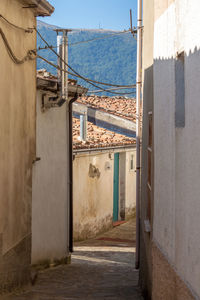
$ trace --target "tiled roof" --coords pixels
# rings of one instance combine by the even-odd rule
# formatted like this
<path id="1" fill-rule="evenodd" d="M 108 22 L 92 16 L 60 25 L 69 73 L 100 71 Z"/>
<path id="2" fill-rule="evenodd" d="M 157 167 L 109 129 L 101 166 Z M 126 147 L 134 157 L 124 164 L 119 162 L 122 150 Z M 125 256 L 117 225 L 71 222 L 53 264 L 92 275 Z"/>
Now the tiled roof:
<path id="1" fill-rule="evenodd" d="M 136 101 L 134 98 L 116 97 L 96 96 L 91 95 L 93 96 L 83 96 L 78 99 L 77 102 L 84 104 L 85 104 L 90 107 L 96 108 L 121 117 L 135 122 L 136 120 Z"/>
<path id="2" fill-rule="evenodd" d="M 45 69 L 41 69 L 37 71 L 37 88 L 42 89 L 51 89 L 49 90 L 56 92 L 59 96 L 60 88 L 60 82 L 58 79 L 58 77 L 52 74 Z M 76 93 L 80 95 L 84 94 L 87 92 L 87 88 L 85 88 L 82 86 L 78 85 L 76 80 L 68 78 L 68 94 L 69 98 L 74 97 L 74 96 Z"/>
<path id="3" fill-rule="evenodd" d="M 37 70 L 37 78 L 52 80 L 58 81 L 58 77 L 49 72 L 45 69 L 41 69 Z M 76 85 L 77 81 L 73 79 L 69 79 L 68 77 L 68 83 L 71 85 Z"/>
<path id="4" fill-rule="evenodd" d="M 80 120 L 76 118 L 73 118 L 73 148 L 76 149 L 87 149 L 109 147 L 124 146 L 128 146 L 135 145 L 135 140 L 134 138 L 130 138 L 120 134 L 99 127 L 89 122 L 87 122 L 87 137 L 86 141 L 82 141 L 79 139 L 80 133 Z"/>

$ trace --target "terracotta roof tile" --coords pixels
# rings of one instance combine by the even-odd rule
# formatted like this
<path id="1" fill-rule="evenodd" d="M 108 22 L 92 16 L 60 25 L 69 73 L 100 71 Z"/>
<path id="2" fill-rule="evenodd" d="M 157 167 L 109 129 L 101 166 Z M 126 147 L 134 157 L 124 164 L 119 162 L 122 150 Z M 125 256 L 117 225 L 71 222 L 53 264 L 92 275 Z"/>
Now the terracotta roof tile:
<path id="1" fill-rule="evenodd" d="M 97 96 L 82 96 L 76 101 L 83 104 L 86 104 L 88 107 L 92 107 L 121 117 L 135 122 L 136 120 L 136 100 L 133 98 L 117 97 Z"/>
<path id="2" fill-rule="evenodd" d="M 87 140 L 82 142 L 79 138 L 80 134 L 80 120 L 75 118 L 73 118 L 73 148 L 76 149 L 87 149 L 109 147 L 121 146 L 130 145 L 135 145 L 135 140 L 134 138 L 130 138 L 120 134 L 99 127 L 95 125 L 90 122 L 87 122 Z"/>

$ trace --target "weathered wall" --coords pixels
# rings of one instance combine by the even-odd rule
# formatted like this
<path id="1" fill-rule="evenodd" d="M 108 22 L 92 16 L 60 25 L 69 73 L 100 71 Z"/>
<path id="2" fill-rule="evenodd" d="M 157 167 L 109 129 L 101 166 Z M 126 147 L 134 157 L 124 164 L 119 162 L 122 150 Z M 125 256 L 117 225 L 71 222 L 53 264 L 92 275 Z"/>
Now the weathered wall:
<path id="1" fill-rule="evenodd" d="M 152 275 L 151 241 L 153 229 L 152 225 L 151 227 L 151 233 L 147 233 L 145 230 L 144 221 L 148 216 L 148 189 L 147 185 L 148 179 L 148 152 L 149 126 L 149 117 L 148 113 L 151 112 L 154 117 L 153 100 L 153 51 L 154 43 L 153 45 L 154 35 L 154 1 L 144 0 L 143 3 L 143 23 L 144 27 L 143 32 L 143 89 L 143 116 L 142 139 L 141 164 L 142 164 L 141 181 L 141 200 L 140 233 L 140 284 L 143 292 L 146 298 L 144 299 L 148 299 L 151 297 Z M 151 194 L 151 225 L 153 221 L 153 188 Z M 153 156 L 152 158 L 152 188 L 153 186 Z"/>
<path id="2" fill-rule="evenodd" d="M 53 260 L 54 259 L 59 259 L 67 255 L 68 235 L 68 219 L 67 190 L 67 138 L 66 115 L 66 105 L 60 106 L 62 107 L 48 109 L 43 113 L 41 109 L 42 91 L 37 91 L 37 109 L 36 132 L 36 155 L 41 159 L 34 164 L 33 173 L 33 189 L 32 212 L 32 264 L 37 263 L 45 259 Z"/>
<path id="3" fill-rule="evenodd" d="M 92 237 L 99 233 L 108 229 L 112 225 L 113 215 L 113 183 L 114 153 L 105 152 L 101 153 L 80 154 L 76 155 L 73 165 L 74 171 L 73 177 L 74 179 L 74 239 L 84 239 Z M 128 165 L 131 153 L 133 154 L 135 160 L 135 150 L 129 150 L 126 152 L 120 152 L 121 162 L 119 162 L 119 219 L 127 216 L 133 212 L 135 205 L 134 186 L 135 188 L 135 170 L 130 170 Z"/>
<path id="4" fill-rule="evenodd" d="M 74 239 L 83 239 L 95 236 L 99 232 L 105 230 L 111 226 L 113 214 L 113 167 L 114 159 L 113 154 L 109 158 L 109 153 L 101 154 L 88 154 L 76 156 L 73 164 L 74 172 Z"/>
<path id="5" fill-rule="evenodd" d="M 125 219 L 129 218 L 131 216 L 135 215 L 136 199 L 136 150 L 134 149 L 133 151 L 133 149 L 129 151 L 126 151 L 125 155 L 126 155 L 126 180 L 125 199 Z M 133 169 L 131 169 L 131 161 L 133 155 Z"/>
<path id="6" fill-rule="evenodd" d="M 198 178 L 200 166 L 199 154 L 200 149 L 199 132 L 200 127 L 199 116 L 200 105 L 199 100 L 200 87 L 199 83 L 200 65 L 200 56 L 199 52 L 200 42 L 200 26 L 199 1 L 195 0 L 188 1 L 184 0 L 176 0 L 155 20 L 154 31 L 154 110 L 155 164 L 154 221 L 153 226 L 154 230 L 153 235 L 154 240 L 159 246 L 159 250 L 168 261 L 170 265 L 188 288 L 198 300 L 200 297 L 200 247 L 199 218 L 200 208 L 199 199 L 200 187 Z M 185 127 L 179 128 L 175 127 L 175 108 L 177 89 L 177 81 L 175 77 L 176 64 L 177 60 L 176 54 L 185 51 L 184 75 L 185 95 Z M 153 275 L 156 281 L 161 275 L 161 273 L 154 271 Z M 155 1 L 155 9 L 162 5 L 162 0 Z M 179 294 L 173 294 L 174 299 L 180 299 Z M 158 294 L 154 299 L 172 299 L 170 298 L 160 298 Z M 184 108 L 184 107 L 178 107 L 179 110 Z"/>
<path id="7" fill-rule="evenodd" d="M 15 285 L 19 285 L 23 282 L 29 281 L 29 267 L 31 255 L 31 203 L 32 181 L 32 164 L 35 154 L 35 105 L 36 83 L 35 76 L 36 68 L 36 64 L 35 60 L 26 62 L 21 65 L 14 64 L 7 52 L 1 36 L 0 37 L 0 55 L 1 73 L 0 84 L 1 98 L 0 121 L 1 134 L 0 135 L 1 142 L 0 153 L 0 292 L 4 290 L 9 289 Z M 36 48 L 36 33 L 27 33 L 11 26 L 0 18 L 0 27 L 3 31 L 15 55 L 20 59 L 26 55 L 28 50 Z M 33 13 L 28 9 L 22 9 L 22 5 L 21 1 L 13 0 L 0 1 L 0 13 L 11 22 L 24 28 L 36 26 L 36 22 Z"/>

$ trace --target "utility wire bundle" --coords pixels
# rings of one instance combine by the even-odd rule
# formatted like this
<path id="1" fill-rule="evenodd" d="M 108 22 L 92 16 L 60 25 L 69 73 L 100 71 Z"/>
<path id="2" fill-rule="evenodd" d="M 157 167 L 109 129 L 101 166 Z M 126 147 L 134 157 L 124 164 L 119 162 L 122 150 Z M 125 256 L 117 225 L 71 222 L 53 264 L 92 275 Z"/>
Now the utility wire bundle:
<path id="1" fill-rule="evenodd" d="M 128 88 L 130 89 L 135 88 L 135 85 L 120 85 L 107 83 L 93 80 L 85 77 L 81 75 L 76 71 L 60 57 L 60 56 L 48 43 L 37 29 L 38 28 L 34 28 L 39 36 L 45 44 L 46 44 L 48 49 L 50 49 L 63 63 L 74 73 L 72 73 L 61 68 L 57 65 L 54 64 L 43 57 L 39 55 L 37 57 L 41 59 L 47 63 L 61 71 L 66 72 L 70 75 L 73 76 L 77 77 L 81 79 L 98 89 L 100 90 L 98 92 L 102 91 L 107 92 L 112 94 L 121 95 L 133 94 L 133 92 L 128 92 L 124 93 L 111 91 L 109 89 L 105 89 L 95 84 L 105 85 L 111 87 L 115 87 L 123 89 L 124 88 Z"/>
<path id="2" fill-rule="evenodd" d="M 41 34 L 37 29 L 36 27 L 32 28 L 28 28 L 26 29 L 16 25 L 7 20 L 7 19 L 0 14 L 0 18 L 2 19 L 8 24 L 16 29 L 22 30 L 26 33 L 32 33 L 34 29 L 42 40 L 46 45 L 47 46 L 43 49 L 50 49 L 71 71 L 67 71 L 63 69 L 59 66 L 49 61 L 43 57 L 39 55 L 37 55 L 37 50 L 29 50 L 26 55 L 21 59 L 17 58 L 12 50 L 12 49 L 2 29 L 0 27 L 0 34 L 2 38 L 8 53 L 10 57 L 16 65 L 17 64 L 22 64 L 28 60 L 32 60 L 33 59 L 38 58 L 42 60 L 52 66 L 61 71 L 66 72 L 70 75 L 81 79 L 98 89 L 99 90 L 89 91 L 90 92 L 97 93 L 102 91 L 107 92 L 112 94 L 121 95 L 133 94 L 133 92 L 122 93 L 120 92 L 115 92 L 112 90 L 127 89 L 132 89 L 136 87 L 135 85 L 120 85 L 103 82 L 93 80 L 81 75 L 61 58 L 59 54 L 53 49 L 55 47 L 50 46 L 43 36 Z M 105 38 L 105 36 L 103 37 L 97 38 L 86 41 L 78 42 L 73 44 L 75 44 L 84 43 L 99 39 Z M 110 87 L 109 89 L 104 88 L 97 85 L 98 84 Z M 124 31 L 122 33 L 126 33 L 130 31 Z M 113 35 L 117 35 L 112 33 L 109 37 Z"/>

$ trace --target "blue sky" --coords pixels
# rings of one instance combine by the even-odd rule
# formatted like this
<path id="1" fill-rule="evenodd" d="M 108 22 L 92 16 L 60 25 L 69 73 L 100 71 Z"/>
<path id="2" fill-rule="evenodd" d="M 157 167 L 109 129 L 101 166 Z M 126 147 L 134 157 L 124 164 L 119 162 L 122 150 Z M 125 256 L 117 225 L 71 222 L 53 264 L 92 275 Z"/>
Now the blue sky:
<path id="1" fill-rule="evenodd" d="M 130 22 L 129 11 L 131 7 L 133 11 L 134 26 L 136 25 L 137 5 L 137 0 L 49 0 L 50 3 L 55 7 L 55 11 L 51 17 L 39 18 L 41 20 L 47 23 L 59 26 L 65 28 L 78 28 L 95 29 L 99 28 L 117 30 L 122 30 L 130 28 Z"/>

